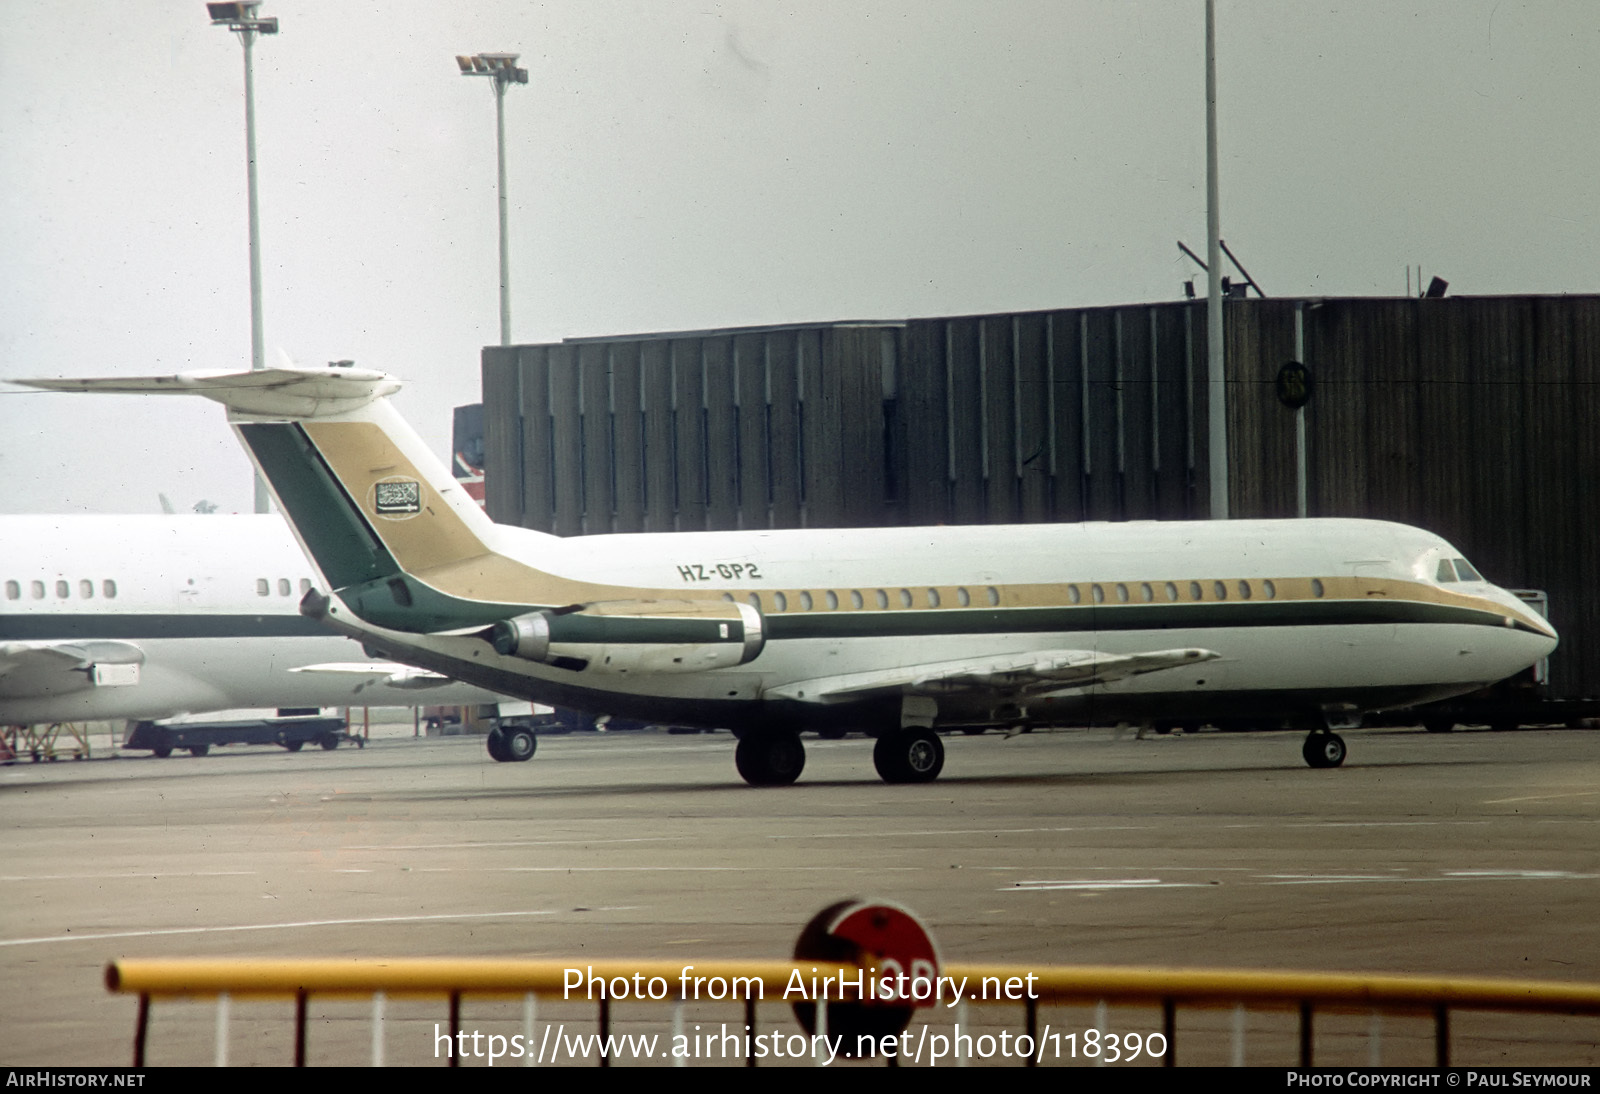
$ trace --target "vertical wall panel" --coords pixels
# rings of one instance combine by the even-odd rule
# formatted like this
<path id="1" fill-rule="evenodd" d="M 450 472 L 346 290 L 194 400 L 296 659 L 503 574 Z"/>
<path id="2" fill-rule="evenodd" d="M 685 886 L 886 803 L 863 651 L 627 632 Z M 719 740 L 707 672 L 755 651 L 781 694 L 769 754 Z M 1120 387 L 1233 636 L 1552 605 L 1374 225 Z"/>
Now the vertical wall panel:
<path id="1" fill-rule="evenodd" d="M 518 407 L 522 436 L 522 501 L 524 526 L 541 531 L 553 532 L 555 528 L 555 493 L 554 466 L 551 456 L 553 446 L 549 367 L 550 348 L 541 346 L 524 347 L 520 357 L 520 403 Z M 485 467 L 486 485 L 500 474 L 498 467 L 491 463 Z M 486 403 L 486 419 L 500 416 Z"/>
<path id="2" fill-rule="evenodd" d="M 521 418 L 503 414 L 486 414 L 484 421 L 484 463 L 495 465 L 500 472 L 493 481 L 485 477 L 485 507 L 491 518 L 498 522 L 521 525 L 524 520 Z M 481 380 L 484 407 L 517 407 L 521 401 L 520 387 L 521 379 L 519 360 L 522 353 L 533 354 L 535 350 L 510 347 L 484 347 L 481 360 Z"/>
<path id="3" fill-rule="evenodd" d="M 777 528 L 801 527 L 800 400 L 798 369 L 798 340 L 795 331 L 770 332 L 765 341 L 769 407 L 768 435 L 770 444 L 768 456 L 772 495 L 771 526 Z"/>
<path id="4" fill-rule="evenodd" d="M 676 525 L 677 497 L 677 471 L 674 439 L 673 390 L 671 343 L 663 339 L 641 341 L 638 350 L 643 408 L 643 463 L 645 479 L 645 530 L 655 532 L 673 531 Z"/>
<path id="5" fill-rule="evenodd" d="M 1158 515 L 1155 506 L 1152 432 L 1154 427 L 1152 411 L 1153 374 L 1151 367 L 1150 323 L 1147 308 L 1124 308 L 1117 311 L 1119 323 L 1119 400 L 1123 427 L 1121 451 L 1125 519 L 1152 519 Z"/>
<path id="6" fill-rule="evenodd" d="M 1075 522 L 1085 519 L 1084 409 L 1083 396 L 1085 387 L 1081 354 L 1081 312 L 1054 312 L 1048 316 L 1046 334 L 1046 369 L 1049 387 L 1051 447 L 1049 451 L 1053 496 L 1053 520 Z"/>
<path id="7" fill-rule="evenodd" d="M 738 495 L 736 501 L 736 521 L 738 527 L 765 528 L 770 526 L 767 419 L 766 336 L 759 333 L 738 335 L 733 341 L 733 382 L 737 414 Z"/>
<path id="8" fill-rule="evenodd" d="M 672 340 L 670 355 L 674 392 L 674 416 L 678 511 L 677 531 L 701 531 L 707 528 L 707 500 L 705 422 L 703 394 L 703 370 L 700 340 L 684 338 Z"/>
<path id="9" fill-rule="evenodd" d="M 620 341 L 610 345 L 611 398 L 612 402 L 612 444 L 613 530 L 617 532 L 643 532 L 647 487 L 646 474 L 643 459 L 643 426 L 641 403 L 640 343 L 636 341 Z"/>
<path id="10" fill-rule="evenodd" d="M 581 414 L 578 354 L 576 346 L 551 346 L 548 357 L 551 425 L 551 472 L 553 480 L 554 514 L 552 531 L 562 536 L 582 534 L 582 511 L 584 499 L 580 418 Z"/>
<path id="11" fill-rule="evenodd" d="M 1087 477 L 1086 520 L 1123 520 L 1121 485 L 1119 479 L 1118 446 L 1120 428 L 1116 368 L 1116 352 L 1114 313 L 1106 310 L 1083 311 L 1081 338 L 1084 365 L 1087 431 Z"/>
<path id="12" fill-rule="evenodd" d="M 948 462 L 947 472 L 951 485 L 951 522 L 963 524 L 982 522 L 985 511 L 983 475 L 984 436 L 979 361 L 979 325 L 977 319 L 956 319 L 947 322 L 945 335 L 947 404 L 946 421 Z"/>
<path id="13" fill-rule="evenodd" d="M 708 337 L 702 343 L 702 358 L 704 369 L 704 398 L 706 409 L 706 441 L 708 488 L 707 528 L 714 530 L 728 530 L 738 527 L 739 444 L 732 355 L 733 339 L 724 337 Z"/>
<path id="14" fill-rule="evenodd" d="M 1050 457 L 1050 436 L 1051 386 L 1048 381 L 1046 353 L 1046 314 L 1032 314 L 1012 317 L 1012 340 L 1016 444 L 1019 470 L 1018 493 L 1018 519 L 1028 523 L 1052 520 Z"/>
<path id="15" fill-rule="evenodd" d="M 869 526 L 883 524 L 885 485 L 883 441 L 883 343 L 881 327 L 851 327 L 833 328 L 822 341 L 827 350 L 824 386 L 834 389 L 838 407 L 837 462 L 841 491 L 841 524 L 847 526 Z"/>
<path id="16" fill-rule="evenodd" d="M 984 523 L 1015 523 L 1018 519 L 1018 481 L 1019 464 L 1016 433 L 1016 375 L 1011 341 L 1012 327 L 1009 315 L 978 319 L 981 415 L 983 419 L 983 460 L 985 504 Z"/>
<path id="17" fill-rule="evenodd" d="M 582 527 L 585 534 L 604 534 L 612 531 L 612 455 L 609 344 L 600 342 L 581 344 L 578 349 L 578 396 L 581 419 L 583 483 Z"/>
<path id="18" fill-rule="evenodd" d="M 901 338 L 898 377 L 898 400 L 906 446 L 905 463 L 906 495 L 904 501 L 905 522 L 914 525 L 950 523 L 951 517 L 949 506 L 950 496 L 945 345 L 945 323 L 935 320 L 918 320 L 908 323 Z"/>

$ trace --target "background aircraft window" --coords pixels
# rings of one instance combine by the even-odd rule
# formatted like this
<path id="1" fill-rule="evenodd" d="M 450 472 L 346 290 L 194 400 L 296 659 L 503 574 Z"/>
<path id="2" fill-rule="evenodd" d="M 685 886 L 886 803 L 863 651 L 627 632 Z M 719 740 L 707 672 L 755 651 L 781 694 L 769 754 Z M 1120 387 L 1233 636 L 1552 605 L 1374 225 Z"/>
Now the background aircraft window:
<path id="1" fill-rule="evenodd" d="M 1262 582 L 1263 588 L 1263 592 L 1266 599 L 1274 599 L 1276 594 L 1275 585 L 1269 578 Z"/>
<path id="2" fill-rule="evenodd" d="M 854 609 L 859 610 L 864 607 L 864 602 L 862 594 L 859 590 L 851 590 L 851 601 Z"/>
<path id="3" fill-rule="evenodd" d="M 1225 583 L 1221 581 L 1215 581 L 1213 589 L 1215 599 L 1221 601 L 1227 599 L 1227 591 Z"/>
<path id="4" fill-rule="evenodd" d="M 41 581 L 35 580 L 30 582 L 30 589 L 33 599 L 42 599 L 45 595 L 45 584 Z"/>
<path id="5" fill-rule="evenodd" d="M 1249 582 L 1241 580 L 1238 586 L 1239 594 L 1241 599 L 1250 599 L 1252 595 L 1252 589 Z"/>
<path id="6" fill-rule="evenodd" d="M 750 593 L 748 599 L 750 604 L 759 610 L 763 609 L 759 593 Z"/>
<path id="7" fill-rule="evenodd" d="M 1129 593 L 1126 585 L 1120 583 L 1116 585 L 1116 592 L 1118 601 L 1126 604 L 1129 600 Z"/>
<path id="8" fill-rule="evenodd" d="M 1324 587 L 1322 581 L 1314 578 L 1312 582 L 1313 597 L 1320 598 L 1324 596 Z"/>
<path id="9" fill-rule="evenodd" d="M 726 602 L 734 602 L 735 599 L 732 593 L 728 592 L 724 592 L 722 595 L 722 599 Z"/>
<path id="10" fill-rule="evenodd" d="M 912 596 L 909 590 L 903 588 L 899 590 L 899 597 L 902 607 L 909 608 L 912 606 Z"/>
<path id="11" fill-rule="evenodd" d="M 1152 602 L 1154 599 L 1154 593 L 1152 587 L 1149 583 L 1142 583 L 1140 587 L 1141 597 L 1144 602 Z"/>
<path id="12" fill-rule="evenodd" d="M 825 601 L 828 610 L 837 610 L 839 603 L 838 597 L 834 591 L 828 590 L 825 594 Z"/>
<path id="13" fill-rule="evenodd" d="M 115 598 L 117 594 L 117 589 L 116 582 L 111 579 L 107 579 L 102 582 L 102 593 L 105 598 L 110 599 Z"/>
<path id="14" fill-rule="evenodd" d="M 783 612 L 787 610 L 787 598 L 782 591 L 774 593 L 774 604 L 776 611 Z"/>
<path id="15" fill-rule="evenodd" d="M 256 591 L 258 596 L 266 596 L 270 595 L 270 585 L 268 579 L 261 578 L 256 580 Z"/>
<path id="16" fill-rule="evenodd" d="M 1179 592 L 1175 583 L 1167 582 L 1165 585 L 1165 592 L 1168 601 L 1175 602 L 1179 599 Z"/>
<path id="17" fill-rule="evenodd" d="M 299 582 L 299 590 L 302 595 L 310 592 L 312 584 L 309 578 L 302 578 Z"/>
<path id="18" fill-rule="evenodd" d="M 5 586 L 7 599 L 16 600 L 20 598 L 21 594 L 21 588 L 19 582 L 12 580 L 8 580 Z"/>
<path id="19" fill-rule="evenodd" d="M 55 587 L 56 597 L 64 599 L 70 597 L 70 586 L 68 582 L 64 580 L 56 580 Z"/>
<path id="20" fill-rule="evenodd" d="M 1079 589 L 1075 584 L 1068 587 L 1069 599 L 1072 604 L 1076 604 L 1080 603 L 1081 597 Z"/>
<path id="21" fill-rule="evenodd" d="M 286 578 L 280 578 L 277 583 L 278 587 L 278 594 L 281 596 L 289 596 L 292 590 L 292 586 L 290 580 Z"/>
<path id="22" fill-rule="evenodd" d="M 875 595 L 876 602 L 879 610 L 886 610 L 889 605 L 889 599 L 886 591 L 882 589 L 877 589 Z"/>
<path id="23" fill-rule="evenodd" d="M 966 607 L 970 605 L 970 597 L 968 591 L 965 587 L 959 587 L 957 591 L 957 596 L 958 604 L 962 607 Z"/>
<path id="24" fill-rule="evenodd" d="M 94 585 L 92 580 L 86 579 L 80 579 L 79 586 L 79 592 L 81 597 L 85 599 L 93 598 L 94 594 Z"/>
<path id="25" fill-rule="evenodd" d="M 1000 601 L 998 590 L 992 586 L 987 588 L 987 596 L 990 606 L 998 606 Z"/>
<path id="26" fill-rule="evenodd" d="M 1190 582 L 1190 594 L 1191 600 L 1198 601 L 1203 599 L 1203 590 L 1200 582 Z"/>
<path id="27" fill-rule="evenodd" d="M 1103 588 L 1098 584 L 1094 584 L 1091 589 L 1092 598 L 1095 603 L 1103 603 L 1105 598 Z"/>
<path id="28" fill-rule="evenodd" d="M 1456 570 L 1462 581 L 1473 582 L 1481 582 L 1485 579 L 1463 558 L 1454 559 Z"/>
<path id="29" fill-rule="evenodd" d="M 937 589 L 929 588 L 927 591 L 927 602 L 929 607 L 936 608 L 940 606 L 940 598 Z"/>
<path id="30" fill-rule="evenodd" d="M 813 607 L 813 603 L 811 595 L 807 590 L 800 593 L 800 608 L 804 611 L 810 611 Z"/>
<path id="31" fill-rule="evenodd" d="M 1441 559 L 1438 565 L 1436 576 L 1436 580 L 1441 583 L 1455 583 L 1457 579 L 1454 568 L 1451 561 L 1447 559 Z"/>

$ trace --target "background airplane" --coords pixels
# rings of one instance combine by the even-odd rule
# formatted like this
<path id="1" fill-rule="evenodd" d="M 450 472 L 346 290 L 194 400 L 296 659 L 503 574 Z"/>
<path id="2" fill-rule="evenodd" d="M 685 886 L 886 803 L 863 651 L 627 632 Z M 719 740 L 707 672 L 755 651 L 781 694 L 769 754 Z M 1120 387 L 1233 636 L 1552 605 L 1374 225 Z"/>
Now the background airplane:
<path id="1" fill-rule="evenodd" d="M 0 517 L 0 725 L 156 719 L 237 708 L 294 708 L 493 703 L 500 696 L 420 669 L 369 656 L 359 645 L 298 614 L 298 600 L 313 586 L 312 569 L 280 516 L 33 515 Z"/>

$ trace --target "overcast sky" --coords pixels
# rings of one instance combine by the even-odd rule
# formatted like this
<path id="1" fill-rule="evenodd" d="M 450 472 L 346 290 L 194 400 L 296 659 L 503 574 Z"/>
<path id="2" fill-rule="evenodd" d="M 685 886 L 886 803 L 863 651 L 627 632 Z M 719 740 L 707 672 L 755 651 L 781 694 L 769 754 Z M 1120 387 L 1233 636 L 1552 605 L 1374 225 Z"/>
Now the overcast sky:
<path id="1" fill-rule="evenodd" d="M 1054 308 L 1174 299 L 1193 270 L 1175 241 L 1204 250 L 1203 3 L 1040 0 L 760 3 L 615 2 L 266 0 L 283 29 L 255 47 L 267 363 L 351 358 L 410 380 L 399 406 L 444 456 L 452 405 L 479 400 L 479 348 L 498 339 L 493 94 L 488 80 L 459 76 L 454 53 L 519 51 L 531 81 L 506 96 L 514 340 L 678 329 Z M 1223 236 L 1270 295 L 1402 295 L 1409 264 L 1467 294 L 1600 292 L 1600 6 L 1589 0 L 1361 0 L 1315 3 L 1220 0 L 1218 41 Z M 209 26 L 202 0 L 0 0 L 0 377 L 129 374 L 250 365 L 242 49 L 230 32 Z M 230 512 L 250 509 L 249 472 L 215 405 L 199 400 L 37 394 L 0 387 L 0 512 L 155 511 L 163 491 L 183 510 L 206 498 Z"/>

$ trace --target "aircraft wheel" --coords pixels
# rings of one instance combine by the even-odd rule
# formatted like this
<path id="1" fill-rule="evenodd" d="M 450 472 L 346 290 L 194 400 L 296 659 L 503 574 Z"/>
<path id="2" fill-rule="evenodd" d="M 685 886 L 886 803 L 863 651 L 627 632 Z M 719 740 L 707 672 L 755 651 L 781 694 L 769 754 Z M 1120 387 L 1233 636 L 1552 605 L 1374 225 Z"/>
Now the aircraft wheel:
<path id="1" fill-rule="evenodd" d="M 187 749 L 192 756 L 197 757 L 205 756 L 209 751 L 209 744 L 200 744 L 187 747 Z"/>
<path id="2" fill-rule="evenodd" d="M 782 786 L 794 783 L 803 770 L 805 762 L 804 747 L 797 733 L 777 731 L 763 734 L 751 732 L 740 740 L 736 749 L 735 762 L 740 776 L 751 786 Z"/>
<path id="3" fill-rule="evenodd" d="M 1340 736 L 1331 732 L 1314 732 L 1309 734 L 1303 746 L 1303 756 L 1308 765 L 1314 768 L 1333 768 L 1342 765 L 1346 756 L 1346 744 Z"/>
<path id="4" fill-rule="evenodd" d="M 941 772 L 944 760 L 944 751 L 941 739 L 931 729 L 914 728 L 897 730 L 880 735 L 874 749 L 874 764 L 881 778 L 887 783 L 922 783 L 934 781 Z"/>
<path id="5" fill-rule="evenodd" d="M 297 752 L 301 750 L 305 742 L 301 739 L 281 742 L 284 748 L 291 752 Z"/>
<path id="6" fill-rule="evenodd" d="M 339 745 L 339 738 L 335 735 L 330 735 L 320 738 L 318 743 L 325 750 L 331 751 L 337 749 Z"/>
<path id="7" fill-rule="evenodd" d="M 498 762 L 508 762 L 509 757 L 505 750 L 504 739 L 500 728 L 496 727 L 488 733 L 486 740 L 487 750 L 492 759 Z"/>
<path id="8" fill-rule="evenodd" d="M 508 762 L 525 762 L 533 757 L 537 748 L 537 738 L 531 729 L 521 726 L 504 727 L 501 732 L 505 757 Z"/>

